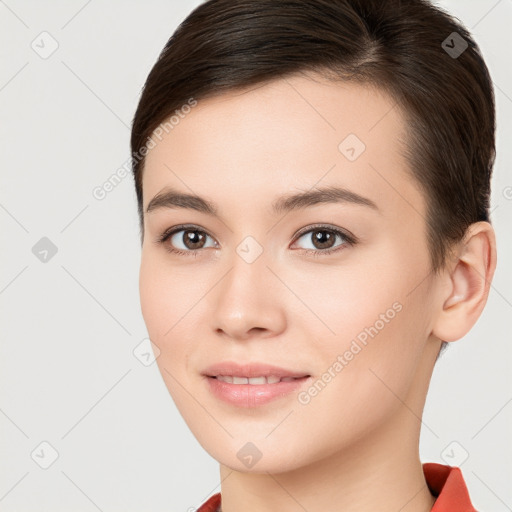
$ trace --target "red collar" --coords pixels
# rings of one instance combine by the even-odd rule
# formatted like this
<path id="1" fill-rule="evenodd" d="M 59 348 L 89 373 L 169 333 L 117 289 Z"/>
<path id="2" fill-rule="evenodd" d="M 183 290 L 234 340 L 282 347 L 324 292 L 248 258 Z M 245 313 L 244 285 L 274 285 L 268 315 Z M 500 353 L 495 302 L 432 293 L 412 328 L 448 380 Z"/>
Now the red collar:
<path id="1" fill-rule="evenodd" d="M 196 512 L 220 512 L 221 497 L 221 493 L 217 493 L 212 496 L 202 505 L 198 508 Z"/>
<path id="2" fill-rule="evenodd" d="M 427 484 L 432 494 L 437 498 L 431 512 L 477 512 L 471 503 L 468 491 L 463 478 L 460 468 L 434 463 L 423 463 L 423 470 Z M 220 512 L 221 496 L 220 492 L 212 496 L 201 506 L 197 510 L 197 512 Z"/>
<path id="3" fill-rule="evenodd" d="M 461 472 L 460 468 L 434 463 L 424 463 L 423 466 L 424 475 L 431 493 L 437 498 L 431 512 L 477 512 L 470 501 L 470 497 Z"/>

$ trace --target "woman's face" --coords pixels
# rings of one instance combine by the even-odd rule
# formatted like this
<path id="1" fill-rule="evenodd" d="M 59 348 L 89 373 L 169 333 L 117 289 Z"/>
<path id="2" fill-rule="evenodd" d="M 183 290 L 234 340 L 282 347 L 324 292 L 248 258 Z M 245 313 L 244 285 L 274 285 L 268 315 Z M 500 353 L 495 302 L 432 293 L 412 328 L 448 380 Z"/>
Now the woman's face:
<path id="1" fill-rule="evenodd" d="M 426 234 L 426 204 L 401 153 L 405 128 L 398 108 L 388 96 L 362 85 L 330 83 L 298 76 L 199 102 L 196 107 L 185 108 L 171 130 L 160 132 L 146 159 L 143 181 L 144 211 L 144 237 L 140 275 L 141 308 L 151 341 L 161 350 L 156 362 L 173 400 L 198 441 L 219 462 L 236 470 L 277 472 L 295 469 L 351 447 L 391 425 L 418 424 L 423 398 L 440 342 L 431 335 L 440 289 L 431 273 Z M 302 379 L 262 384 L 262 379 L 229 383 L 229 374 L 241 377 L 293 375 Z M 165 196 L 172 189 L 177 194 L 200 196 L 201 200 Z M 287 201 L 291 196 L 315 193 L 306 197 Z M 175 227 L 175 231 L 162 242 L 157 241 Z M 227 368 L 222 363 L 232 363 L 243 368 Z"/>

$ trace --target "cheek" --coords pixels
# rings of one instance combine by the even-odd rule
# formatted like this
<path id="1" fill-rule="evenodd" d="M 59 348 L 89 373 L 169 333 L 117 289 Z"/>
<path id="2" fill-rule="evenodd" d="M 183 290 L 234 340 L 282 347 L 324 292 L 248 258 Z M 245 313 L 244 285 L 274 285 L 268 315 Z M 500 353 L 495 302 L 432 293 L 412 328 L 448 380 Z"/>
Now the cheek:
<path id="1" fill-rule="evenodd" d="M 173 272 L 162 262 L 155 257 L 142 254 L 139 278 L 139 290 L 142 315 L 151 341 L 157 346 L 160 352 L 156 360 L 160 373 L 173 400 L 180 411 L 187 410 L 187 396 L 182 396 L 181 386 L 189 387 L 188 362 L 187 343 L 179 341 L 187 339 L 183 332 L 186 326 L 186 311 L 191 308 L 187 304 L 184 295 L 187 289 Z"/>
<path id="2" fill-rule="evenodd" d="M 370 259 L 369 254 L 361 256 L 354 253 L 354 257 L 341 262 L 338 266 L 329 265 L 289 270 L 288 274 L 283 273 L 283 281 L 289 283 L 295 294 L 301 300 L 297 301 L 292 297 L 290 303 L 297 303 L 297 322 L 310 332 L 315 332 L 315 336 L 323 338 L 322 346 L 330 352 L 334 349 L 339 350 L 360 334 L 363 339 L 365 330 L 376 323 L 379 330 L 395 318 L 401 303 L 404 299 L 407 278 L 396 268 L 384 265 L 379 257 Z"/>
<path id="3" fill-rule="evenodd" d="M 426 292 L 421 286 L 410 293 L 425 276 L 423 261 L 410 259 L 404 252 L 394 254 L 389 249 L 387 259 L 376 259 L 372 262 L 361 262 L 361 267 L 352 266 L 335 270 L 331 268 L 316 272 L 314 280 L 302 285 L 297 284 L 298 295 L 307 297 L 307 303 L 314 316 L 308 314 L 309 332 L 317 332 L 315 350 L 319 363 L 316 367 L 318 384 L 304 399 L 305 403 L 311 398 L 312 409 L 318 407 L 317 412 L 329 410 L 329 404 L 339 404 L 339 408 L 332 409 L 331 413 L 340 420 L 350 423 L 351 418 L 375 417 L 396 406 L 398 401 L 393 393 L 404 396 L 410 386 L 427 338 L 429 311 L 425 304 Z M 347 419 L 344 415 L 347 410 L 354 414 Z"/>
<path id="4" fill-rule="evenodd" d="M 314 431 L 319 432 L 339 446 L 351 445 L 359 438 L 363 437 L 378 428 L 401 408 L 413 384 L 415 372 L 421 352 L 420 347 L 407 342 L 410 328 L 406 307 L 402 309 L 392 309 L 393 313 L 389 313 L 388 323 L 375 321 L 374 314 L 365 313 L 367 318 L 362 329 L 357 322 L 346 327 L 353 332 L 358 332 L 356 336 L 340 336 L 335 339 L 324 338 L 318 341 L 322 351 L 323 366 L 315 377 L 310 388 L 306 389 L 299 398 L 297 407 L 298 417 L 315 417 Z M 332 447 L 328 442 L 321 447 L 327 456 Z M 338 323 L 337 327 L 341 332 L 345 325 Z"/>
<path id="5" fill-rule="evenodd" d="M 139 292 L 142 315 L 151 341 L 159 348 L 160 352 L 157 363 L 169 389 L 176 386 L 175 381 L 169 376 L 168 371 L 181 381 L 189 379 L 188 370 L 189 354 L 195 350 L 195 346 L 201 338 L 198 332 L 195 317 L 204 305 L 202 301 L 205 296 L 205 279 L 196 272 L 192 272 L 187 268 L 170 265 L 163 255 L 143 252 L 141 262 L 139 278 Z"/>
<path id="6" fill-rule="evenodd" d="M 147 253 L 143 250 L 141 261 L 139 277 L 139 293 L 142 314 L 149 332 L 159 338 L 171 339 L 174 333 L 186 319 L 186 314 L 200 298 L 204 293 L 204 286 L 201 286 L 201 279 L 195 275 L 191 276 L 190 271 L 171 266 L 167 260 L 158 253 L 153 253 L 148 249 Z"/>
<path id="7" fill-rule="evenodd" d="M 141 310 L 150 338 L 155 342 L 158 337 L 164 332 L 164 325 L 167 321 L 166 317 L 163 313 L 170 305 L 170 288 L 165 294 L 165 283 L 155 261 L 146 256 L 143 250 L 139 276 L 139 291 Z"/>
<path id="8" fill-rule="evenodd" d="M 156 361 L 168 386 L 173 384 L 173 378 L 168 382 L 169 376 L 163 367 L 174 375 L 177 371 L 176 364 L 179 360 L 183 366 L 184 355 L 180 351 L 180 346 L 177 340 L 185 338 L 179 336 L 180 329 L 186 324 L 186 313 L 184 292 L 187 291 L 166 267 L 155 258 L 143 255 L 141 263 L 139 278 L 139 290 L 141 311 L 150 339 L 159 348 L 160 353 Z"/>

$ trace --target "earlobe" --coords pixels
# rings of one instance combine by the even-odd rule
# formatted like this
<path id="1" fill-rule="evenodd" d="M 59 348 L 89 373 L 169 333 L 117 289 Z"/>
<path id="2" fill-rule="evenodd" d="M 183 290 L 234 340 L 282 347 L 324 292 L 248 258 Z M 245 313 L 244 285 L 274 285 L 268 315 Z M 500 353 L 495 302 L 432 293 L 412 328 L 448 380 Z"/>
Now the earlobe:
<path id="1" fill-rule="evenodd" d="M 496 265 L 496 248 L 494 231 L 490 223 L 481 221 L 473 224 L 469 227 L 463 240 L 460 244 L 457 259 L 453 264 L 449 273 L 446 277 L 449 281 L 448 292 L 442 299 L 443 303 L 432 333 L 438 338 L 447 342 L 459 340 L 469 331 L 476 322 L 485 306 Z"/>

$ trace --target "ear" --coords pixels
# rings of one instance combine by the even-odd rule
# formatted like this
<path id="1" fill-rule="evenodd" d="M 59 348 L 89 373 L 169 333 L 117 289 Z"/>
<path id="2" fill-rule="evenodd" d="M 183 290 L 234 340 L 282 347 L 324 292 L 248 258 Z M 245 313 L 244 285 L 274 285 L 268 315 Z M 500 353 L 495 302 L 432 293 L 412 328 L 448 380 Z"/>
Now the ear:
<path id="1" fill-rule="evenodd" d="M 489 222 L 480 221 L 469 226 L 463 239 L 457 247 L 455 254 L 455 259 L 447 268 L 445 276 L 446 284 L 444 293 L 441 297 L 443 301 L 442 308 L 435 321 L 432 333 L 438 338 L 447 342 L 459 340 L 473 327 L 480 315 L 486 303 L 497 262 L 495 234 L 493 228 Z"/>

